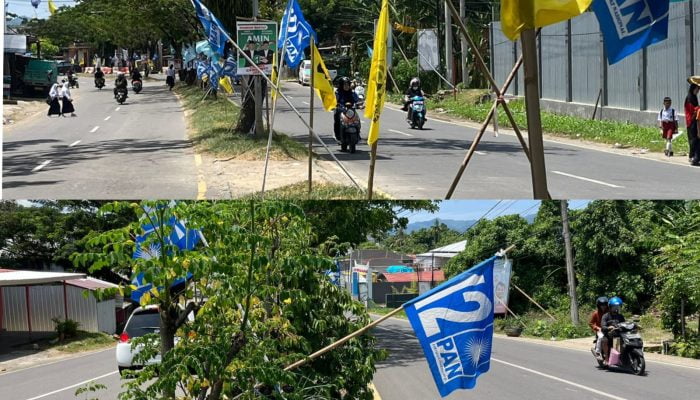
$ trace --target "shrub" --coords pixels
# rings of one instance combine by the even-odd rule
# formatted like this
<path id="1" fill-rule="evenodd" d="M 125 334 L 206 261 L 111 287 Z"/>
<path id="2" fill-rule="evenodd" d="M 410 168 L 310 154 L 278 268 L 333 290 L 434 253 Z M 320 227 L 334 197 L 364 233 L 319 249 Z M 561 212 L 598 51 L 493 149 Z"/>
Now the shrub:
<path id="1" fill-rule="evenodd" d="M 70 319 L 62 320 L 58 318 L 53 318 L 52 321 L 56 324 L 55 329 L 59 336 L 59 340 L 63 340 L 77 336 L 78 328 L 80 324 L 79 322 Z"/>

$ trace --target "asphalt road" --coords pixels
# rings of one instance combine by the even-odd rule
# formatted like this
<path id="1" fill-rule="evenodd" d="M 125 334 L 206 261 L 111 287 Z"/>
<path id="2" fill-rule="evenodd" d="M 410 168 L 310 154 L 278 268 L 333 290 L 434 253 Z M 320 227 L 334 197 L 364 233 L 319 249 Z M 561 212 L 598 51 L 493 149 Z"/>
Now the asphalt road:
<path id="1" fill-rule="evenodd" d="M 478 378 L 475 389 L 455 391 L 446 399 L 538 399 L 542 400 L 639 399 L 697 399 L 697 383 L 700 379 L 700 369 L 679 367 L 647 360 L 647 375 L 643 376 L 599 370 L 590 352 L 517 341 L 496 336 L 494 338 L 490 371 Z M 374 384 L 383 400 L 436 399 L 440 398 L 421 349 L 407 321 L 391 318 L 375 328 L 374 333 L 379 339 L 379 346 L 389 350 L 389 358 L 378 365 L 374 380 Z"/>
<path id="2" fill-rule="evenodd" d="M 649 160 L 550 141 L 545 141 L 546 166 L 550 193 L 555 198 L 615 199 L 662 198 L 700 198 L 700 188 L 697 184 L 700 174 L 700 168 Z M 476 129 L 432 119 L 430 109 L 425 131 L 413 130 L 406 124 L 404 112 L 387 107 L 381 117 L 381 127 L 376 170 L 375 186 L 396 198 L 444 198 L 476 133 Z M 532 198 L 530 166 L 515 136 L 501 134 L 497 137 L 487 130 L 455 193 L 453 198 Z M 363 139 L 356 154 L 341 153 L 332 135 L 332 113 L 324 112 L 317 97 L 315 101 L 314 124 L 324 141 L 356 178 L 367 181 L 370 155 L 366 140 L 370 122 L 363 117 L 362 135 Z M 274 128 L 305 141 L 309 132 L 283 100 L 279 100 Z M 307 118 L 309 111 L 309 88 L 289 82 L 283 86 L 296 108 Z M 319 144 L 315 144 L 318 154 L 326 153 Z"/>
<path id="3" fill-rule="evenodd" d="M 81 88 L 72 90 L 77 117 L 58 118 L 42 115 L 4 131 L 3 143 L 3 197 L 7 199 L 72 199 L 79 198 L 100 199 L 197 198 L 197 175 L 193 152 L 186 138 L 184 114 L 174 94 L 169 92 L 162 81 L 145 81 L 143 91 L 137 95 L 129 88 L 129 97 L 124 105 L 117 104 L 112 95 L 112 78 L 108 78 L 108 86 L 99 91 L 93 86 L 91 78 L 80 76 Z"/>

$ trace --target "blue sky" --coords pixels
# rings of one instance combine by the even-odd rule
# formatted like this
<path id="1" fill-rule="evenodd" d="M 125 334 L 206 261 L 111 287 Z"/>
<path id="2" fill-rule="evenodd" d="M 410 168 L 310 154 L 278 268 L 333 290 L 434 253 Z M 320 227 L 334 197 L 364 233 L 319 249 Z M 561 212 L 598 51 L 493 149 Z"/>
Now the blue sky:
<path id="1" fill-rule="evenodd" d="M 429 220 L 436 218 L 442 219 L 463 220 L 474 220 L 485 217 L 489 219 L 504 215 L 515 214 L 528 215 L 536 213 L 539 207 L 540 201 L 532 200 L 451 200 L 449 201 L 443 201 L 439 203 L 440 210 L 433 214 L 426 212 L 419 212 L 413 213 L 405 212 L 400 215 L 409 218 L 409 222 L 417 222 Z M 588 200 L 570 200 L 569 204 L 571 209 L 577 209 L 585 207 L 590 201 Z"/>
<path id="2" fill-rule="evenodd" d="M 35 10 L 37 18 L 46 18 L 49 16 L 48 5 L 48 0 L 42 0 L 36 10 L 33 7 L 30 0 L 4 0 L 4 4 L 9 4 L 6 11 L 22 16 L 31 17 L 35 17 Z M 58 7 L 69 5 L 74 5 L 76 1 L 70 0 L 54 0 L 55 5 Z"/>

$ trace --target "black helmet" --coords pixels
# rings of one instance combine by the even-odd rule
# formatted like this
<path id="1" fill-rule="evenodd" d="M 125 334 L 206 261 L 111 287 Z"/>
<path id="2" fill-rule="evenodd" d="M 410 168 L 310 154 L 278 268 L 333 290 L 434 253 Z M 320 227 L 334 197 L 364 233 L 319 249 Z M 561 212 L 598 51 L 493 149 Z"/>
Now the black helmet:
<path id="1" fill-rule="evenodd" d="M 609 301 L 607 297 L 603 296 L 602 296 L 598 298 L 596 302 L 596 306 L 608 305 L 608 301 Z"/>

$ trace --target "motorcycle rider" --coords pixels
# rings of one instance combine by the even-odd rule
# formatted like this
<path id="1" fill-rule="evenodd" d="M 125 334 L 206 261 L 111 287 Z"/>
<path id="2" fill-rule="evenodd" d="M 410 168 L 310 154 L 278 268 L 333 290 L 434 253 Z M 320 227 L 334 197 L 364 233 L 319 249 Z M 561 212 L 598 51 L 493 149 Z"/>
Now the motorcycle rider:
<path id="1" fill-rule="evenodd" d="M 619 323 L 625 322 L 625 318 L 621 313 L 621 309 L 623 302 L 620 297 L 615 296 L 615 297 L 610 298 L 608 303 L 609 311 L 601 318 L 601 326 L 606 335 L 608 344 L 608 349 L 612 349 L 613 341 L 613 337 L 620 335 L 613 330 Z M 607 366 L 610 356 L 610 351 L 606 351 L 605 360 L 604 362 Z"/>
<path id="2" fill-rule="evenodd" d="M 411 80 L 408 88 L 405 93 L 403 110 L 408 111 L 407 116 L 407 121 L 412 121 L 412 108 L 411 106 L 412 102 L 412 98 L 417 96 L 424 97 L 424 93 L 420 87 L 420 81 L 418 77 L 411 78 Z"/>
<path id="3" fill-rule="evenodd" d="M 128 94 L 128 88 L 127 90 L 128 85 L 124 72 L 119 71 L 121 72 L 118 72 L 117 77 L 115 81 L 115 87 L 113 91 L 114 93 L 115 98 L 116 98 L 118 89 L 123 89 L 127 91 Z"/>
<path id="4" fill-rule="evenodd" d="M 97 81 L 104 78 L 104 74 L 101 68 L 96 68 L 94 75 L 94 78 L 96 86 L 97 86 Z"/>
<path id="5" fill-rule="evenodd" d="M 356 103 L 358 102 L 358 98 L 354 91 L 351 90 L 351 83 L 348 77 L 341 78 L 336 91 L 336 98 L 338 106 L 336 107 L 334 115 L 334 130 L 335 138 L 339 141 L 341 140 L 340 133 L 340 116 L 343 109 L 349 102 L 351 107 L 355 107 Z"/>
<path id="6" fill-rule="evenodd" d="M 605 339 L 605 335 L 603 332 L 601 322 L 603 317 L 608 311 L 608 304 L 609 298 L 602 296 L 596 300 L 596 311 L 593 312 L 589 320 L 589 325 L 596 336 L 596 344 L 595 348 L 596 358 L 602 361 L 603 359 L 603 354 L 607 353 L 607 342 Z M 606 351 L 602 351 L 604 347 Z"/>

